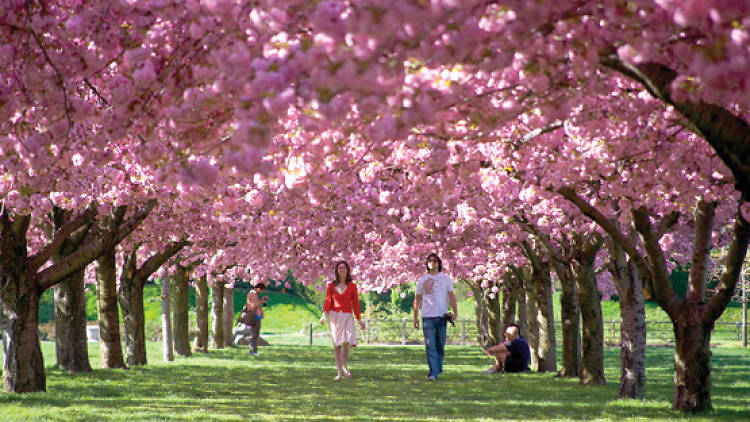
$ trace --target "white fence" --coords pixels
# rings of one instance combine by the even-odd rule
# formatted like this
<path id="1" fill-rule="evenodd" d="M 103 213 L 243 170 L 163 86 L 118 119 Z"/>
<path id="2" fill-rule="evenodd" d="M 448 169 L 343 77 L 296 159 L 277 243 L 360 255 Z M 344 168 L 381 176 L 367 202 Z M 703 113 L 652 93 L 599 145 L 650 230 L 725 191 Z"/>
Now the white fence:
<path id="1" fill-rule="evenodd" d="M 423 344 L 423 338 L 422 329 L 414 329 L 411 317 L 400 319 L 388 319 L 364 320 L 367 329 L 359 333 L 359 341 L 364 344 Z M 447 343 L 458 345 L 477 345 L 477 329 L 475 320 L 465 319 L 456 321 L 455 326 L 448 324 L 447 333 Z M 647 340 L 649 344 L 674 344 L 674 338 L 672 322 L 667 321 L 647 321 Z M 712 342 L 740 341 L 742 337 L 742 322 L 717 322 L 712 333 Z M 295 343 L 310 344 L 316 343 L 315 339 L 328 336 L 327 328 L 312 322 L 306 322 Z M 621 320 L 604 321 L 604 342 L 608 345 L 619 345 L 621 338 L 620 334 Z M 562 344 L 561 333 L 561 325 L 558 320 L 555 324 L 556 341 L 558 345 Z"/>

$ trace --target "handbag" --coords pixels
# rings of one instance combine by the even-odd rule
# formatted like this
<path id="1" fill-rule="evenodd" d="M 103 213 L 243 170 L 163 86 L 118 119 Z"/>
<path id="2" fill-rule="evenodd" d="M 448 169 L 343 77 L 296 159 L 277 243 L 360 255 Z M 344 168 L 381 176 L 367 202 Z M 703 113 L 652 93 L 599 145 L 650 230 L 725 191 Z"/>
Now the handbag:
<path id="1" fill-rule="evenodd" d="M 255 322 L 256 316 L 254 311 L 251 311 L 246 308 L 243 308 L 243 309 L 238 317 L 237 323 L 242 323 L 248 326 L 253 326 Z"/>

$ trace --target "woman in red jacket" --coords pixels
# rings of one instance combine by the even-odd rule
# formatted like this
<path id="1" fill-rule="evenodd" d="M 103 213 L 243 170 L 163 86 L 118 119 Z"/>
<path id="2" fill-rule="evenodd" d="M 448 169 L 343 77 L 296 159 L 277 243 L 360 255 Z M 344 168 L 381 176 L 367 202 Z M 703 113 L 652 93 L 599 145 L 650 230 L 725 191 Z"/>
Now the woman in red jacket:
<path id="1" fill-rule="evenodd" d="M 354 325 L 354 316 L 358 321 L 360 328 L 364 330 L 365 326 L 361 319 L 357 287 L 352 281 L 350 267 L 346 261 L 339 261 L 335 267 L 335 281 L 328 284 L 323 315 L 320 321 L 323 325 L 328 318 L 330 331 L 334 346 L 335 358 L 338 374 L 333 380 L 339 380 L 344 376 L 348 378 L 351 376 L 348 366 L 349 347 L 357 346 L 357 337 Z"/>

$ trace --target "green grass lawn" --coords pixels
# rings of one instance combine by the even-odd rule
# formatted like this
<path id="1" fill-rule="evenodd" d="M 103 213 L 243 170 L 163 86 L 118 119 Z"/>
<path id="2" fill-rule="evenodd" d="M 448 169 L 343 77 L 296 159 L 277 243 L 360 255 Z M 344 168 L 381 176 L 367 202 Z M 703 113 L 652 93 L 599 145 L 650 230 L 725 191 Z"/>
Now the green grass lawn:
<path id="1" fill-rule="evenodd" d="M 84 374 L 66 374 L 48 364 L 54 361 L 54 344 L 44 342 L 43 347 L 47 369 L 48 393 L 15 395 L 0 393 L 0 419 L 5 421 L 48 420 L 56 421 L 151 420 L 245 421 L 250 420 L 384 420 L 407 421 L 472 420 L 709 420 L 734 421 L 750 419 L 750 352 L 746 349 L 725 347 L 713 349 L 712 397 L 715 410 L 712 414 L 695 417 L 671 411 L 672 383 L 672 348 L 649 347 L 647 358 L 647 399 L 642 401 L 615 400 L 619 370 L 618 349 L 607 348 L 605 358 L 606 373 L 609 383 L 604 386 L 582 386 L 572 379 L 557 379 L 548 374 L 479 375 L 490 362 L 476 347 L 449 346 L 443 375 L 438 382 L 427 383 L 423 347 L 361 346 L 351 354 L 352 380 L 334 381 L 333 353 L 330 346 L 269 346 L 261 349 L 261 357 L 249 358 L 246 348 L 233 347 L 166 363 L 161 361 L 160 344 L 148 343 L 149 366 L 127 370 L 97 370 Z M 98 346 L 90 347 L 92 365 L 99 367 Z"/>

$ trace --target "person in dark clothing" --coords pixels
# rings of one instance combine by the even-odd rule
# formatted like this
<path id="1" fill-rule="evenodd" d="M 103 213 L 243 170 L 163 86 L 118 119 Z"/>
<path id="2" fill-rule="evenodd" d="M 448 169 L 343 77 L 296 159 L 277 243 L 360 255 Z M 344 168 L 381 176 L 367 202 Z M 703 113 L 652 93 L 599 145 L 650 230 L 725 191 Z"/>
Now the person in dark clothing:
<path id="1" fill-rule="evenodd" d="M 520 334 L 520 330 L 517 325 L 513 324 L 507 327 L 504 333 L 505 342 L 498 344 L 487 349 L 487 353 L 488 357 L 494 357 L 495 363 L 492 367 L 482 373 L 489 374 L 501 372 L 515 373 L 522 372 L 529 372 L 530 352 L 529 346 L 525 339 Z"/>

